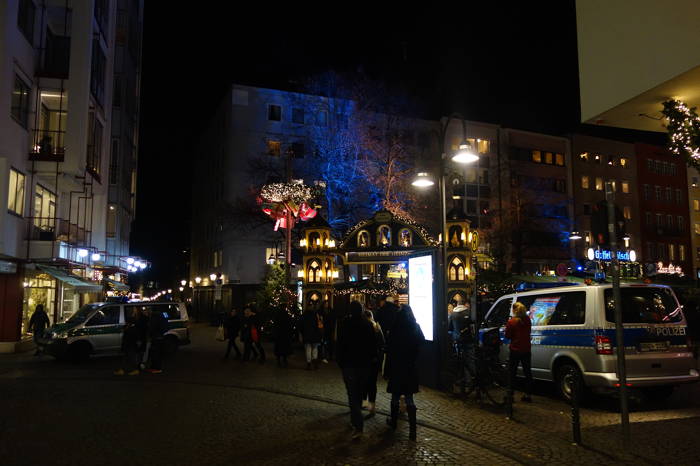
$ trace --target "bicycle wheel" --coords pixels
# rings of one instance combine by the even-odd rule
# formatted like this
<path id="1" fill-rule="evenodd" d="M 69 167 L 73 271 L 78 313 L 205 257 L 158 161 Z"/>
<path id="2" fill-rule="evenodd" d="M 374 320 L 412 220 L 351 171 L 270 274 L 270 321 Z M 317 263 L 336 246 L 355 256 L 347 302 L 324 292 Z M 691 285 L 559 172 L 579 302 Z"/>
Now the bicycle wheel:
<path id="1" fill-rule="evenodd" d="M 506 405 L 509 387 L 508 372 L 507 365 L 496 360 L 485 362 L 485 368 L 482 380 L 482 384 L 481 388 L 489 401 L 493 404 L 500 407 Z"/>

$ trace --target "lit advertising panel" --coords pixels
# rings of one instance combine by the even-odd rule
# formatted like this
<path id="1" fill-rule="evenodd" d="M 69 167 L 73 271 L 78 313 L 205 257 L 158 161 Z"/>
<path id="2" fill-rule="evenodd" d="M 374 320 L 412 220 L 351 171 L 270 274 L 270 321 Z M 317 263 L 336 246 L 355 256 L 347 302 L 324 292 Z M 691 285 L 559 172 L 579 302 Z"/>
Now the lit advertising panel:
<path id="1" fill-rule="evenodd" d="M 416 319 L 422 330 L 426 340 L 433 341 L 433 266 L 432 255 L 421 256 L 409 258 L 409 304 L 414 313 Z"/>

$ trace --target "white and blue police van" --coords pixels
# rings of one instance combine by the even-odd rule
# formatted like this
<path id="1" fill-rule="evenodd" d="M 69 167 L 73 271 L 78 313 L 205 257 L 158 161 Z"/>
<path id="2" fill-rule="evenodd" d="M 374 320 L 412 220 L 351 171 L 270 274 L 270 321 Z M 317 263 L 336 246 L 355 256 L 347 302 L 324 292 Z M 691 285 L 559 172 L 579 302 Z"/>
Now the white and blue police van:
<path id="1" fill-rule="evenodd" d="M 583 381 L 584 387 L 599 392 L 619 388 L 616 355 L 615 315 L 612 284 L 593 284 L 546 288 L 505 295 L 492 305 L 481 326 L 480 333 L 497 331 L 502 341 L 500 358 L 503 362 L 508 359 L 508 340 L 504 336 L 505 325 L 510 317 L 512 304 L 518 301 L 525 305 L 532 323 L 531 339 L 532 347 L 532 374 L 535 379 L 555 382 L 559 393 L 566 399 L 571 399 L 575 376 Z M 692 350 L 683 310 L 671 288 L 663 285 L 641 284 L 621 284 L 621 292 L 627 383 L 629 387 L 641 389 L 654 399 L 669 396 L 677 385 L 698 382 L 699 376 Z"/>

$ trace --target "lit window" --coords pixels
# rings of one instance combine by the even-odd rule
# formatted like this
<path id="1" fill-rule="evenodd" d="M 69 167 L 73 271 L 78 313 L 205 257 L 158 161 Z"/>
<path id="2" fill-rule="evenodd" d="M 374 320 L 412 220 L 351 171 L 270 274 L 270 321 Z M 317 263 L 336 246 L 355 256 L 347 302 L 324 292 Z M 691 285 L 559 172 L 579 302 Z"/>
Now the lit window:
<path id="1" fill-rule="evenodd" d="M 631 210 L 629 206 L 624 206 L 623 210 L 623 214 L 625 219 L 630 220 L 631 218 Z"/>
<path id="2" fill-rule="evenodd" d="M 672 261 L 676 260 L 675 259 L 675 245 L 671 244 L 669 244 L 668 249 L 669 260 Z"/>
<path id="3" fill-rule="evenodd" d="M 538 150 L 533 150 L 532 153 L 532 161 L 536 163 L 542 163 L 542 159 L 541 152 Z"/>
<path id="4" fill-rule="evenodd" d="M 549 152 L 546 152 L 545 155 L 545 163 L 548 164 L 553 164 L 553 153 Z"/>
<path id="5" fill-rule="evenodd" d="M 588 162 L 589 160 L 589 154 L 586 152 L 579 154 L 579 157 L 582 162 Z"/>
<path id="6" fill-rule="evenodd" d="M 629 182 L 627 181 L 623 181 L 621 182 L 622 192 L 627 194 L 630 192 L 629 189 Z"/>
<path id="7" fill-rule="evenodd" d="M 483 139 L 479 139 L 477 140 L 478 152 L 481 154 L 485 154 L 489 152 L 489 147 L 490 145 L 488 140 Z"/>
<path id="8" fill-rule="evenodd" d="M 612 187 L 613 192 L 617 192 L 617 188 L 616 181 L 614 180 L 609 180 L 610 183 Z"/>
<path id="9" fill-rule="evenodd" d="M 11 99 L 11 115 L 22 127 L 27 128 L 29 111 L 29 99 L 31 88 L 21 79 L 15 75 L 14 90 L 13 88 Z"/>
<path id="10" fill-rule="evenodd" d="M 582 176 L 581 181 L 581 187 L 584 189 L 589 189 L 589 177 L 587 176 Z"/>
<path id="11" fill-rule="evenodd" d="M 662 188 L 659 186 L 655 186 L 655 197 L 657 201 L 661 201 L 662 199 Z"/>
<path id="12" fill-rule="evenodd" d="M 369 233 L 366 231 L 362 231 L 358 234 L 357 239 L 357 243 L 358 247 L 364 248 L 370 246 Z"/>
<path id="13" fill-rule="evenodd" d="M 590 244 L 592 241 L 592 235 L 590 231 L 585 231 L 584 233 L 584 237 L 586 244 Z"/>
<path id="14" fill-rule="evenodd" d="M 412 244 L 412 238 L 411 231 L 408 229 L 402 229 L 399 234 L 399 238 L 400 246 L 406 247 L 410 247 Z"/>
<path id="15" fill-rule="evenodd" d="M 268 120 L 271 121 L 281 121 L 282 114 L 282 110 L 281 106 L 277 105 L 269 105 L 268 108 Z"/>
<path id="16" fill-rule="evenodd" d="M 307 274 L 307 278 L 308 282 L 320 282 L 322 277 L 321 266 L 319 262 L 315 260 L 311 260 L 308 264 Z"/>
<path id="17" fill-rule="evenodd" d="M 387 246 L 391 245 L 391 231 L 388 225 L 381 225 L 377 230 L 377 244 L 381 246 Z"/>
<path id="18" fill-rule="evenodd" d="M 679 261 L 684 261 L 686 260 L 685 247 L 684 245 L 679 245 Z"/>
<path id="19" fill-rule="evenodd" d="M 623 168 L 629 168 L 629 164 L 628 159 L 623 157 L 619 159 L 619 165 Z"/>
<path id="20" fill-rule="evenodd" d="M 695 223 L 694 226 L 694 230 L 695 234 L 700 234 L 700 223 Z"/>
<path id="21" fill-rule="evenodd" d="M 461 281 L 465 279 L 465 271 L 464 264 L 459 257 L 454 257 L 450 264 L 449 269 L 449 281 Z"/>
<path id="22" fill-rule="evenodd" d="M 53 231 L 54 223 L 54 218 L 56 210 L 56 195 L 52 192 L 37 183 L 36 187 L 34 201 L 34 225 L 44 231 Z"/>
<path id="23" fill-rule="evenodd" d="M 694 199 L 693 202 L 693 207 L 694 211 L 700 211 L 700 200 L 698 199 Z"/>
<path id="24" fill-rule="evenodd" d="M 596 177 L 595 182 L 595 188 L 596 190 L 601 191 L 604 189 L 603 183 L 603 179 L 600 177 Z"/>
<path id="25" fill-rule="evenodd" d="M 615 166 L 615 158 L 612 156 L 608 156 L 607 159 L 607 164 L 610 166 Z"/>
<path id="26" fill-rule="evenodd" d="M 555 156 L 555 161 L 557 166 L 563 166 L 565 165 L 564 160 L 564 155 L 559 153 L 556 153 Z"/>
<path id="27" fill-rule="evenodd" d="M 14 213 L 21 216 L 23 213 L 25 184 L 25 175 L 11 167 L 10 171 L 8 201 L 8 209 Z"/>
<path id="28" fill-rule="evenodd" d="M 280 156 L 281 154 L 281 143 L 280 141 L 268 140 L 267 143 L 267 149 L 268 155 L 275 156 Z"/>

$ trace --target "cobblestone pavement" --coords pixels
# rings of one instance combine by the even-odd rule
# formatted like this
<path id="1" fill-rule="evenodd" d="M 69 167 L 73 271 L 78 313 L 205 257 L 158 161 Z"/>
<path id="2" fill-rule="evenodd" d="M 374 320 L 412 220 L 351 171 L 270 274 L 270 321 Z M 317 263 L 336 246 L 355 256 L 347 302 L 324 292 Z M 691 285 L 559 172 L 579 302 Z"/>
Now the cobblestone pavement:
<path id="1" fill-rule="evenodd" d="M 502 412 L 425 388 L 417 396 L 419 424 L 417 443 L 408 442 L 405 420 L 394 435 L 387 434 L 383 415 L 366 422 L 367 437 L 356 443 L 350 441 L 345 394 L 339 371 L 334 364 L 322 365 L 319 371 L 304 371 L 303 355 L 296 353 L 287 369 L 278 368 L 270 358 L 265 365 L 220 360 L 224 344 L 215 341 L 213 327 L 193 326 L 193 345 L 183 348 L 167 363 L 165 374 L 122 378 L 111 376 L 119 358 L 98 358 L 81 365 L 55 362 L 46 357 L 34 358 L 26 354 L 0 357 L 0 404 L 3 414 L 0 420 L 0 455 L 3 464 L 37 464 L 27 459 L 45 457 L 60 443 L 62 464 L 80 464 L 100 450 L 102 464 L 158 464 L 162 463 L 261 464 L 571 464 L 611 463 L 644 464 L 699 464 L 696 441 L 700 420 L 700 392 L 697 386 L 683 387 L 670 401 L 653 405 L 635 403 L 631 415 L 633 444 L 630 453 L 623 453 L 619 439 L 619 416 L 614 399 L 595 397 L 581 410 L 583 446 L 571 445 L 569 406 L 551 396 L 549 386 L 539 383 L 534 404 L 515 403 L 515 421 L 507 421 Z M 389 400 L 381 380 L 377 408 L 386 415 Z M 144 448 L 144 439 L 152 439 L 152 448 Z"/>

